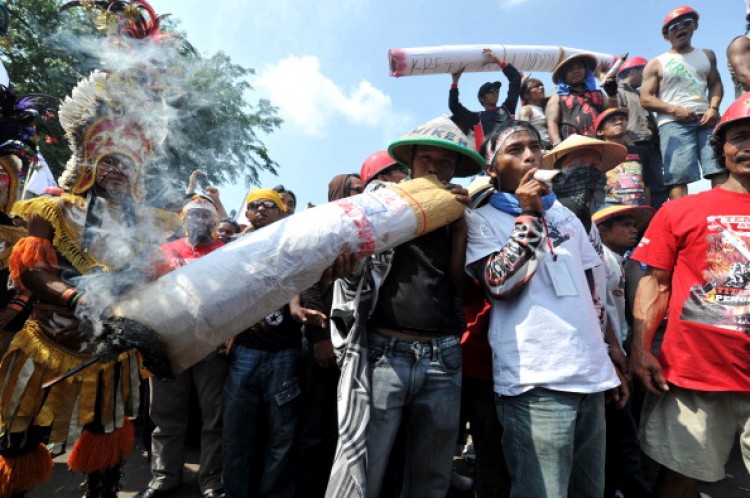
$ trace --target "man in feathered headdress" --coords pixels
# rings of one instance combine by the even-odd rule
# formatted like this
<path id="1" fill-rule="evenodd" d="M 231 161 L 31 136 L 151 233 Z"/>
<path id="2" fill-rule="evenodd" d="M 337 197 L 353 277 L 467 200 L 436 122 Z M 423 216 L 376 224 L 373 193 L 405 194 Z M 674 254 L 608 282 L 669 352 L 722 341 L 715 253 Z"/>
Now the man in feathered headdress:
<path id="1" fill-rule="evenodd" d="M 156 91 L 136 75 L 137 68 L 121 72 L 95 72 L 79 83 L 61 105 L 59 116 L 73 153 L 59 182 L 66 192 L 58 197 L 43 197 L 17 203 L 12 213 L 27 220 L 29 234 L 15 245 L 9 263 L 11 277 L 17 287 L 32 292 L 36 300 L 31 316 L 11 344 L 0 365 L 0 400 L 0 497 L 18 497 L 50 477 L 53 466 L 44 442 L 76 441 L 68 461 L 69 467 L 87 474 L 85 497 L 116 497 L 123 457 L 132 450 L 134 434 L 127 417 L 138 413 L 139 360 L 133 348 L 104 358 L 95 356 L 101 328 L 96 322 L 101 311 L 116 294 L 108 273 L 137 266 L 139 255 L 158 243 L 151 212 L 142 205 L 143 168 L 161 137 L 156 120 L 161 104 Z M 110 11 L 127 13 L 120 32 L 147 27 L 137 15 L 144 1 L 108 2 Z M 43 384 L 77 367 L 86 367 L 49 385 Z M 153 30 L 158 31 L 158 23 L 148 7 Z"/>

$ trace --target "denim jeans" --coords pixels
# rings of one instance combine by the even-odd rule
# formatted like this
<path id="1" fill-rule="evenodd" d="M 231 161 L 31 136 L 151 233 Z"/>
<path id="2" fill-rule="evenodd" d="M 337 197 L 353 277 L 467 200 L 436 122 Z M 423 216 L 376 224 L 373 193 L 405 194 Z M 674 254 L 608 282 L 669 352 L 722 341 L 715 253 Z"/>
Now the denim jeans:
<path id="1" fill-rule="evenodd" d="M 659 135 L 663 161 L 663 178 L 665 186 L 684 185 L 700 180 L 701 174 L 705 178 L 725 171 L 717 162 L 708 141 L 713 130 L 709 127 L 699 127 L 697 123 L 668 122 L 659 127 Z"/>
<path id="2" fill-rule="evenodd" d="M 474 473 L 475 493 L 477 498 L 508 498 L 510 491 L 510 479 L 502 447 L 502 438 L 503 430 L 498 419 L 492 380 L 480 379 L 464 376 L 462 388 L 462 410 L 469 422 L 472 439 L 476 455 L 476 461 Z"/>
<path id="3" fill-rule="evenodd" d="M 504 429 L 502 443 L 511 479 L 511 498 L 602 498 L 604 488 L 605 450 L 605 416 L 604 393 L 580 394 L 537 388 L 517 396 L 496 396 L 497 414 Z"/>
<path id="4" fill-rule="evenodd" d="M 223 463 L 223 482 L 227 498 L 272 497 L 290 497 L 293 493 L 293 479 L 287 475 L 299 415 L 298 411 L 300 398 L 299 374 L 300 349 L 289 349 L 273 352 L 259 350 L 237 345 L 231 356 L 223 397 L 223 432 L 222 441 Z"/>
<path id="5" fill-rule="evenodd" d="M 371 379 L 371 414 L 367 445 L 368 457 L 367 480 L 367 497 L 379 497 L 382 481 L 394 440 L 402 422 L 406 425 L 406 445 L 403 496 L 419 498 L 444 498 L 449 486 L 453 456 L 458 436 L 461 388 L 461 350 L 458 336 L 443 337 L 421 342 L 408 342 L 371 331 L 368 335 Z"/>

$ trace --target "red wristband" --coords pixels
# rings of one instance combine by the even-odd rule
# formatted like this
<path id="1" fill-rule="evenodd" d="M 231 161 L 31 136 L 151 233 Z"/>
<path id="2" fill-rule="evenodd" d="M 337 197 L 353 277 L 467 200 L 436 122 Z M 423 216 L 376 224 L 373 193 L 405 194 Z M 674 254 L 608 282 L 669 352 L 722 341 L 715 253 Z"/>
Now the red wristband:
<path id="1" fill-rule="evenodd" d="M 453 83 L 450 88 L 452 89 L 456 89 L 458 88 L 458 84 L 457 83 Z"/>

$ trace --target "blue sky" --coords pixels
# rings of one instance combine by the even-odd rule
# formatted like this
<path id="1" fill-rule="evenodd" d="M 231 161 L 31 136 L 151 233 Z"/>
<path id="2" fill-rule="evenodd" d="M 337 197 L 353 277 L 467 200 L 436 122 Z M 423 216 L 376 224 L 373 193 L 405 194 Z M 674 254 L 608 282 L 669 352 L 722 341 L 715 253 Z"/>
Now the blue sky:
<path id="1" fill-rule="evenodd" d="M 660 0 L 619 2 L 584 0 L 496 0 L 452 2 L 441 0 L 315 0 L 269 0 L 263 1 L 231 0 L 151 0 L 158 14 L 170 13 L 179 20 L 189 39 L 203 53 L 210 54 L 220 50 L 230 55 L 234 62 L 256 69 L 250 101 L 269 97 L 285 122 L 277 132 L 263 137 L 272 157 L 280 164 L 279 177 L 264 173 L 261 178 L 263 188 L 282 183 L 297 193 L 298 205 L 326 202 L 328 181 L 339 173 L 358 172 L 363 160 L 415 126 L 447 112 L 450 75 L 432 75 L 397 78 L 389 77 L 387 55 L 389 48 L 474 44 L 525 44 L 558 45 L 617 54 L 627 51 L 650 59 L 669 49 L 659 30 L 664 17 L 671 9 L 683 4 Z M 690 5 L 702 16 L 692 44 L 716 51 L 725 92 L 722 110 L 734 99 L 726 66 L 725 48 L 734 36 L 744 33 L 745 6 L 743 0 L 694 0 Z M 461 80 L 462 100 L 467 107 L 479 109 L 475 91 L 487 79 L 503 81 L 501 100 L 508 85 L 501 73 L 496 77 L 485 74 L 465 74 Z M 221 186 L 222 198 L 228 209 L 239 207 L 246 189 L 243 184 Z M 552 89 L 549 74 L 534 74 L 544 80 L 548 96 Z"/>

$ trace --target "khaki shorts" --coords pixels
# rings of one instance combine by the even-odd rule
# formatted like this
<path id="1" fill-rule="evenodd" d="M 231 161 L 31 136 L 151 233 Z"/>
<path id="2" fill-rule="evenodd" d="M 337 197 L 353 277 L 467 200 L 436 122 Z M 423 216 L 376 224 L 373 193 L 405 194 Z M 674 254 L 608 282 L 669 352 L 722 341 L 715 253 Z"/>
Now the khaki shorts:
<path id="1" fill-rule="evenodd" d="M 661 397 L 647 393 L 642 413 L 640 434 L 643 451 L 655 461 L 676 472 L 695 479 L 711 482 L 725 478 L 725 466 L 738 433 L 745 467 L 750 471 L 750 393 L 697 391 L 680 388 L 670 384 L 670 391 Z"/>

